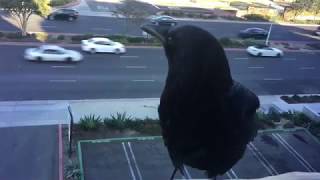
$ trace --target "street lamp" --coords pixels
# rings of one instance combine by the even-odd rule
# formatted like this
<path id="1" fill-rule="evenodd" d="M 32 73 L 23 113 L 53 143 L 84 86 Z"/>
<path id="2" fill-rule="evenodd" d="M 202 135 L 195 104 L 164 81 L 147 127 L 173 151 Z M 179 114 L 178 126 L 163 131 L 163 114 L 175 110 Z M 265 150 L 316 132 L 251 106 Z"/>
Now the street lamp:
<path id="1" fill-rule="evenodd" d="M 273 23 L 271 23 L 269 29 L 268 33 L 265 44 L 268 46 L 269 42 L 269 40 L 272 28 Z"/>

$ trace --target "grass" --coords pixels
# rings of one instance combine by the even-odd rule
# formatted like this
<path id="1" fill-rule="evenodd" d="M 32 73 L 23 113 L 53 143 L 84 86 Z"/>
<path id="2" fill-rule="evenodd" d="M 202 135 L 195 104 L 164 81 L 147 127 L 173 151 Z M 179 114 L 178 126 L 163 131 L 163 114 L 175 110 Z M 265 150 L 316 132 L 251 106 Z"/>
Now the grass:
<path id="1" fill-rule="evenodd" d="M 72 2 L 76 0 L 51 0 L 50 5 L 53 6 L 62 6 Z"/>

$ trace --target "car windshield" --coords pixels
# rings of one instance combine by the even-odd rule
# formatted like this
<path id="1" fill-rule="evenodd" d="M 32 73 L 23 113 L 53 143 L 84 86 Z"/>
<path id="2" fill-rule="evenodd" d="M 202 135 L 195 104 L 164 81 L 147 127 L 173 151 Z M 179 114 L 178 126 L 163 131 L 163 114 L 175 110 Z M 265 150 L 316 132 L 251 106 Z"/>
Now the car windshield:
<path id="1" fill-rule="evenodd" d="M 180 179 L 218 179 L 293 180 L 302 177 L 299 173 L 320 174 L 320 0 L 0 0 L 0 180 L 157 180 Z M 296 178 L 273 176 L 293 172 Z"/>

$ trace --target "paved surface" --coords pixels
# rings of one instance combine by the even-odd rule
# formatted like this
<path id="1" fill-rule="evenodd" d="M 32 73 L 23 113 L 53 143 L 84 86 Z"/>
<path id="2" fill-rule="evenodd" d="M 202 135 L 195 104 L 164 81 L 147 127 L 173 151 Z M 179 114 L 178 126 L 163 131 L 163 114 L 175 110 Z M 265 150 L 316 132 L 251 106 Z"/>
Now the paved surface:
<path id="1" fill-rule="evenodd" d="M 112 142 L 107 143 L 99 142 L 82 142 L 81 145 L 83 160 L 84 177 L 91 180 L 106 179 L 112 178 L 115 179 L 160 179 L 168 179 L 172 172 L 173 168 L 168 156 L 167 152 L 161 140 L 144 140 L 146 141 Z M 248 147 L 244 156 L 230 171 L 217 179 L 234 178 L 259 178 L 271 175 L 275 175 L 287 172 L 295 171 L 310 172 L 320 172 L 320 156 L 319 152 L 320 148 L 320 144 L 303 130 L 298 130 L 294 132 L 277 132 L 261 133 Z M 187 179 L 194 178 L 205 178 L 204 173 L 186 166 Z"/>
<path id="2" fill-rule="evenodd" d="M 84 16 L 80 16 L 78 20 L 73 22 L 59 21 L 53 21 L 45 20 L 37 16 L 32 16 L 28 26 L 28 31 L 33 32 L 37 32 L 41 31 L 55 33 L 75 33 L 108 34 L 119 34 L 128 33 L 129 35 L 142 36 L 142 32 L 139 28 L 140 24 L 136 24 L 128 23 L 128 32 L 125 32 L 124 20 L 110 17 Z M 187 24 L 192 24 L 203 28 L 207 30 L 217 37 L 236 37 L 239 31 L 251 27 L 259 27 L 269 29 L 269 24 L 246 23 L 226 22 L 192 21 L 187 19 L 185 20 L 180 20 L 178 23 L 182 25 Z M 274 25 L 270 38 L 271 40 L 290 41 L 319 41 L 320 37 L 313 36 L 313 31 L 318 27 L 314 26 L 294 26 Z M 0 16 L 0 31 L 17 31 L 16 24 L 14 20 L 4 16 Z"/>
<path id="3" fill-rule="evenodd" d="M 84 53 L 84 61 L 77 64 L 59 63 L 55 62 L 49 63 L 42 63 L 28 62 L 22 58 L 23 50 L 31 46 L 6 46 L 0 46 L 1 57 L 0 75 L 0 100 L 51 100 L 94 99 L 117 98 L 158 98 L 163 88 L 167 70 L 167 62 L 162 48 L 129 48 L 127 53 L 123 55 L 103 54 L 96 54 L 92 55 Z M 259 95 L 292 94 L 299 93 L 303 94 L 308 93 L 320 93 L 319 71 L 320 67 L 319 58 L 319 53 L 309 52 L 287 52 L 283 58 L 262 58 L 250 57 L 243 51 L 227 51 L 227 53 L 232 73 L 234 79 L 241 82 Z M 80 50 L 80 47 L 75 47 L 74 50 Z"/>
<path id="4" fill-rule="evenodd" d="M 0 175 L 1 179 L 6 180 L 53 180 L 58 180 L 58 135 L 58 131 L 57 126 L 38 126 L 36 127 L 27 127 L 5 128 L 0 128 L 0 139 L 1 143 L 0 154 Z"/>

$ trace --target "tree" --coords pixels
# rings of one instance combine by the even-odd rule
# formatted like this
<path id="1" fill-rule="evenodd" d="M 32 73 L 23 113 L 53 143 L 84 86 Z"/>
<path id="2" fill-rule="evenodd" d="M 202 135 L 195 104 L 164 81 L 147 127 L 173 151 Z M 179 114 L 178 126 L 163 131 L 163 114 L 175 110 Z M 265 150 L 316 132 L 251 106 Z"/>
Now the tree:
<path id="1" fill-rule="evenodd" d="M 117 6 L 116 11 L 113 12 L 113 14 L 120 18 L 123 17 L 125 30 L 124 28 L 124 33 L 127 33 L 128 29 L 128 25 L 130 21 L 131 23 L 136 24 L 140 24 L 144 21 L 146 17 L 153 13 L 150 9 L 147 4 L 133 0 L 122 0 L 120 5 Z"/>
<path id="2" fill-rule="evenodd" d="M 50 1 L 51 0 L 0 0 L 0 7 L 1 7 L 12 16 L 15 17 L 19 25 L 21 32 L 23 36 L 26 36 L 27 32 L 27 24 L 30 17 L 33 13 L 40 14 L 38 15 L 44 16 L 48 15 L 51 9 L 49 5 Z"/>
<path id="3" fill-rule="evenodd" d="M 314 18 L 315 20 L 316 16 L 320 13 L 320 0 L 314 0 L 312 6 L 312 13 L 313 11 Z"/>

